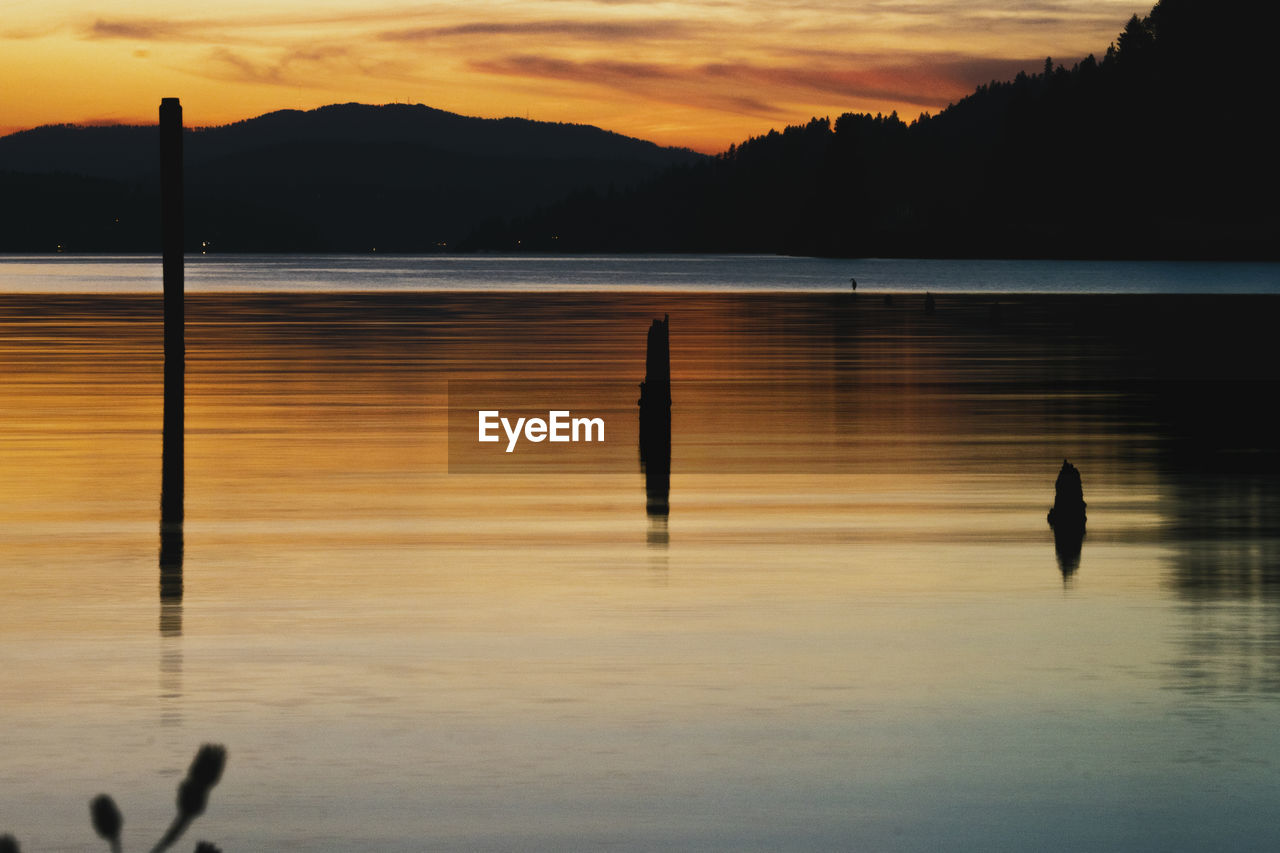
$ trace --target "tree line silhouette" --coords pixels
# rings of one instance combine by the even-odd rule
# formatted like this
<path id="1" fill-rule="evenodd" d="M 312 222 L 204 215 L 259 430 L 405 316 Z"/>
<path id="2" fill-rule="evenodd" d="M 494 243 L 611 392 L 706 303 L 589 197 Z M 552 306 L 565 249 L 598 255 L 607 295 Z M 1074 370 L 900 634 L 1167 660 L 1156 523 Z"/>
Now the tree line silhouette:
<path id="1" fill-rule="evenodd" d="M 1277 257 L 1279 219 L 1274 202 L 1278 185 L 1270 113 L 1277 72 L 1271 53 L 1278 11 L 1260 0 L 1161 0 L 1146 17 L 1133 16 L 1100 60 L 1091 55 L 1067 68 L 1047 57 L 1041 71 L 986 84 L 936 115 L 923 114 L 908 124 L 897 115 L 844 114 L 752 138 L 709 160 L 677 165 L 650 182 L 627 191 L 583 190 L 531 217 L 488 221 L 463 244 L 473 248 L 639 251 L 740 251 L 847 256 L 1144 257 Z"/>
<path id="2" fill-rule="evenodd" d="M 286 110 L 223 127 L 188 132 L 188 251 L 282 251 L 738 251 L 842 256 L 1275 258 L 1280 255 L 1277 168 L 1271 123 L 1278 68 L 1271 56 L 1280 11 L 1264 0 L 1160 0 L 1146 17 L 1132 16 L 1105 53 L 1066 66 L 1047 57 L 1041 70 L 986 84 L 939 113 L 915 118 L 847 113 L 751 138 L 712 158 L 582 126 L 468 118 L 418 105 L 337 105 L 303 113 Z M 0 251 L 156 251 L 159 231 L 154 127 L 58 128 L 39 128 L 0 139 Z"/>

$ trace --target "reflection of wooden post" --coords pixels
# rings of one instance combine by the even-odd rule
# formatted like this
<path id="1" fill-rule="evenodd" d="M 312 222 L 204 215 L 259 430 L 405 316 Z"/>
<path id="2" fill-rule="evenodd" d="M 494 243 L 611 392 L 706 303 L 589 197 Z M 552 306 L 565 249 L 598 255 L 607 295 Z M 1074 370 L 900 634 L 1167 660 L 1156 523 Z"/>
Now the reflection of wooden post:
<path id="1" fill-rule="evenodd" d="M 159 106 L 164 306 L 164 400 L 162 450 L 161 531 L 161 598 L 182 598 L 182 527 L 184 512 L 184 374 L 185 353 L 184 330 L 183 178 L 182 112 L 178 98 L 164 98 Z"/>

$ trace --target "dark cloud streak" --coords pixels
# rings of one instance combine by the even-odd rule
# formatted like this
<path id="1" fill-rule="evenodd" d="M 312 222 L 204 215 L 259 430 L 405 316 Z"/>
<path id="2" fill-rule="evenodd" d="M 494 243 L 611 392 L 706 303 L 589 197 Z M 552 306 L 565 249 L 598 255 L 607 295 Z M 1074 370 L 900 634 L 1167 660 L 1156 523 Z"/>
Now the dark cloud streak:
<path id="1" fill-rule="evenodd" d="M 922 55 L 910 63 L 878 64 L 862 67 L 765 66 L 741 63 L 729 65 L 716 64 L 705 66 L 702 70 L 710 76 L 774 88 L 783 86 L 821 97 L 836 96 L 859 100 L 888 100 L 929 108 L 937 108 L 971 91 L 976 85 L 995 79 L 1010 79 L 1019 71 L 1036 65 L 1036 60 L 994 60 L 982 57 L 966 57 Z"/>
<path id="2" fill-rule="evenodd" d="M 115 20 L 97 19 L 88 27 L 88 37 L 96 39 L 110 39 L 117 38 L 139 40 L 154 40 L 182 36 L 183 26 L 160 21 L 139 19 L 133 20 Z"/>
<path id="3" fill-rule="evenodd" d="M 230 71 L 217 76 L 222 79 L 244 82 L 280 85 L 284 82 L 284 65 L 280 64 L 264 66 L 253 62 L 226 48 L 216 48 L 209 53 L 215 68 L 221 67 Z"/>
<path id="4" fill-rule="evenodd" d="M 679 38 L 690 34 L 690 27 L 683 22 L 666 20 L 619 22 L 563 20 L 545 20 L 520 22 L 495 22 L 481 21 L 442 27 L 431 27 L 391 30 L 380 34 L 378 38 L 385 41 L 421 41 L 460 36 L 481 35 L 558 35 L 590 40 L 614 41 L 622 39 L 634 41 Z"/>
<path id="5" fill-rule="evenodd" d="M 635 63 L 607 60 L 599 60 L 580 62 L 535 55 L 517 55 L 495 60 L 478 60 L 471 63 L 473 69 L 497 75 L 542 78 L 590 84 L 633 93 L 640 92 L 647 98 L 690 106 L 772 118 L 783 114 L 778 107 L 735 90 L 723 91 L 723 87 L 699 86 L 699 79 L 707 77 L 699 69 L 653 63 Z"/>
<path id="6" fill-rule="evenodd" d="M 554 79 L 589 84 L 630 92 L 642 90 L 645 96 L 689 105 L 771 117 L 783 114 L 780 107 L 742 92 L 769 92 L 773 100 L 806 103 L 829 101 L 833 98 L 851 102 L 888 101 L 935 110 L 973 90 L 975 86 L 993 79 L 1009 79 L 1022 69 L 1036 66 L 1036 60 L 1000 60 L 956 54 L 922 55 L 913 60 L 899 55 L 896 62 L 857 66 L 849 56 L 842 65 L 800 64 L 768 65 L 748 63 L 709 63 L 685 66 L 600 60 L 579 62 L 549 56 L 524 54 L 470 63 L 475 70 L 498 75 Z"/>

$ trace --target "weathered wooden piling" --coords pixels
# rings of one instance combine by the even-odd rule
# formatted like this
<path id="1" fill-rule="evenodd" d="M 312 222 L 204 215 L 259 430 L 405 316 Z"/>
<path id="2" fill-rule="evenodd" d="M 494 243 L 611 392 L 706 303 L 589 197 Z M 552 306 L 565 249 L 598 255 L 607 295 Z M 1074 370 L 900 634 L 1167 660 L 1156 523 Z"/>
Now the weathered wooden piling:
<path id="1" fill-rule="evenodd" d="M 670 386 L 669 315 L 665 315 L 663 320 L 654 319 L 648 332 L 645 379 L 640 385 L 641 393 L 639 403 L 642 421 L 648 416 L 665 418 L 669 423 L 671 402 Z"/>
<path id="2" fill-rule="evenodd" d="M 669 314 L 662 320 L 654 320 L 648 332 L 645 379 L 640 384 L 639 414 L 640 422 L 640 455 L 641 467 L 646 479 L 647 512 L 650 516 L 665 517 L 669 514 L 670 463 L 671 451 L 671 402 L 669 332 Z"/>
<path id="3" fill-rule="evenodd" d="M 1055 502 L 1048 514 L 1048 522 L 1053 530 L 1056 554 L 1064 580 L 1069 579 L 1079 567 L 1087 517 L 1080 472 L 1065 458 L 1055 482 Z"/>
<path id="4" fill-rule="evenodd" d="M 177 98 L 164 98 L 160 107 L 160 160 L 161 168 L 163 279 L 164 289 L 164 344 L 166 380 L 172 375 L 181 378 L 185 355 L 184 330 L 184 192 L 182 123 L 182 108 Z M 181 417 L 181 409 L 176 414 Z"/>
<path id="5" fill-rule="evenodd" d="M 162 450 L 161 529 L 161 599 L 180 599 L 182 595 L 182 569 L 184 502 L 184 378 L 185 356 L 184 325 L 184 258 L 182 110 L 178 98 L 163 98 L 159 109 L 164 327 L 164 394 Z"/>

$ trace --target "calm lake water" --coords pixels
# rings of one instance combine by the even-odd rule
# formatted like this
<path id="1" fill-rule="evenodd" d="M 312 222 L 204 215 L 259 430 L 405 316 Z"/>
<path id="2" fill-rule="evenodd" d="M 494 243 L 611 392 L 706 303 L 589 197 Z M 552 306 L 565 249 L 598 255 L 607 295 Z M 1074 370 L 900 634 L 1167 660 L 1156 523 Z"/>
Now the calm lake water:
<path id="1" fill-rule="evenodd" d="M 592 291 L 597 290 L 827 292 L 847 290 L 852 277 L 862 292 L 1112 293 L 1280 293 L 1280 263 L 1135 261 L 1131 262 L 890 259 L 830 259 L 772 256 L 668 255 L 641 256 L 540 256 L 536 255 L 386 256 L 372 254 L 355 256 L 245 255 L 206 255 L 187 258 L 186 285 L 189 292 L 392 291 L 449 290 Z M 160 259 L 142 256 L 0 256 L 0 292 L 127 293 L 161 291 Z"/>
<path id="2" fill-rule="evenodd" d="M 839 283 L 859 275 L 859 294 L 757 287 L 789 259 L 741 259 L 743 285 L 662 291 L 656 278 L 698 260 L 611 259 L 628 289 L 612 293 L 573 277 L 538 292 L 550 270 L 503 260 L 502 289 L 478 290 L 483 258 L 455 281 L 400 277 L 400 260 L 248 259 L 188 266 L 185 512 L 181 599 L 160 597 L 161 322 L 153 260 L 0 261 L 0 739 L 0 826 L 31 852 L 94 849 L 86 802 L 107 790 L 124 810 L 126 849 L 148 849 L 171 819 L 175 787 L 200 742 L 225 742 L 231 757 L 208 810 L 177 849 L 207 838 L 228 851 L 897 850 L 1275 850 L 1280 838 L 1272 812 L 1280 786 L 1280 443 L 1265 411 L 1280 389 L 1268 344 L 1280 312 L 1276 296 L 1074 295 L 1046 264 L 1024 288 L 1050 295 L 958 295 L 936 285 L 936 312 L 925 314 L 920 282 L 895 284 L 892 304 L 862 288 L 865 267 L 818 260 Z M 533 469 L 497 457 L 469 472 L 450 458 L 450 401 L 561 386 L 592 390 L 610 440 Z M 635 442 L 635 399 L 651 320 L 670 314 L 673 399 L 669 515 L 649 510 Z M 1064 457 L 1080 467 L 1089 517 L 1083 543 L 1056 543 L 1045 518 Z M 1182 266 L 1241 271 L 1275 291 L 1274 267 Z M 311 275 L 317 292 L 282 294 Z M 365 268 L 381 283 L 352 293 Z M 1109 282 L 1131 267 L 1096 265 Z M 1212 281 L 1169 290 L 1214 292 Z"/>

